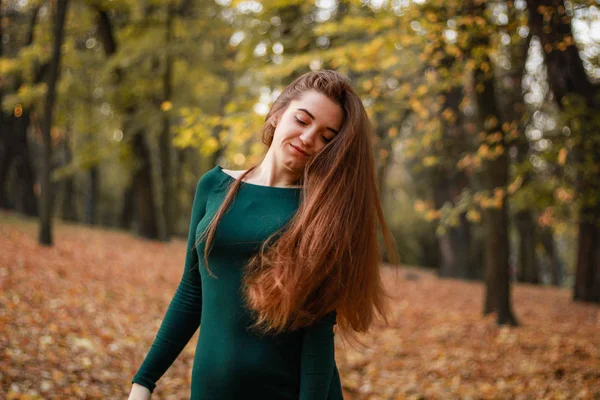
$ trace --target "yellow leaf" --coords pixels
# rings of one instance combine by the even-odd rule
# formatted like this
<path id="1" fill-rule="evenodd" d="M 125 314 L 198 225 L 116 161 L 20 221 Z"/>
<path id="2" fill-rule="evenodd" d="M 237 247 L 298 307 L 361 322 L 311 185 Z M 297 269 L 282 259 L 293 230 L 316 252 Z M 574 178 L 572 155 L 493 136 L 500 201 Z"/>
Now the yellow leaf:
<path id="1" fill-rule="evenodd" d="M 433 156 L 428 156 L 423 159 L 423 164 L 428 167 L 432 166 L 438 163 L 437 157 Z"/>
<path id="2" fill-rule="evenodd" d="M 477 153 L 480 157 L 484 157 L 488 156 L 490 152 L 487 144 L 482 144 L 479 148 L 477 152 Z"/>
<path id="3" fill-rule="evenodd" d="M 425 214 L 425 219 L 429 221 L 431 221 L 435 220 L 439 218 L 439 211 L 435 210 L 428 210 Z"/>
<path id="4" fill-rule="evenodd" d="M 421 85 L 416 89 L 415 93 L 419 96 L 422 96 L 427 93 L 427 86 L 423 85 Z"/>
<path id="5" fill-rule="evenodd" d="M 466 216 L 469 221 L 477 223 L 478 222 L 481 220 L 481 214 L 476 210 L 469 210 L 466 215 Z"/>
<path id="6" fill-rule="evenodd" d="M 424 212 L 426 208 L 426 204 L 421 200 L 416 200 L 414 204 L 414 207 L 415 211 L 420 212 Z"/>
<path id="7" fill-rule="evenodd" d="M 497 145 L 494 150 L 494 158 L 496 158 L 503 154 L 504 152 L 504 146 L 500 145 Z"/>
<path id="8" fill-rule="evenodd" d="M 508 187 L 507 192 L 510 194 L 512 194 L 516 192 L 520 187 L 523 181 L 523 180 L 522 176 L 518 176 L 515 180 L 515 181 L 511 183 Z"/>
<path id="9" fill-rule="evenodd" d="M 561 165 L 565 165 L 567 155 L 567 151 L 565 148 L 561 148 L 559 151 L 558 156 L 558 163 Z"/>
<path id="10" fill-rule="evenodd" d="M 225 113 L 229 114 L 235 112 L 237 107 L 235 102 L 231 102 L 227 104 L 225 108 Z"/>

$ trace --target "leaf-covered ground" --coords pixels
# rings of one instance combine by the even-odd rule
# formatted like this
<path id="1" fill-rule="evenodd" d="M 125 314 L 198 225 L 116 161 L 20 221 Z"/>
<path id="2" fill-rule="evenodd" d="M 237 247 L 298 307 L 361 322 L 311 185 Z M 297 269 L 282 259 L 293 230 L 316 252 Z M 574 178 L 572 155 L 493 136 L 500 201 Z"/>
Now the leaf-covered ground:
<path id="1" fill-rule="evenodd" d="M 136 238 L 128 233 L 57 222 L 54 229 L 55 247 L 48 248 L 37 245 L 37 222 L 0 213 L 0 399 L 126 399 L 130 388 L 130 381 L 148 350 L 181 276 L 186 242 L 177 239 L 165 244 Z M 378 325 L 362 338 L 369 348 L 356 349 L 338 342 L 336 356 L 347 399 L 600 399 L 600 308 L 594 305 L 574 303 L 568 290 L 518 284 L 513 286 L 514 310 L 522 325 L 518 328 L 496 327 L 493 316 L 481 317 L 483 289 L 482 284 L 438 278 L 423 270 L 403 268 L 398 270 L 385 270 L 386 283 L 397 296 L 389 326 Z M 197 333 L 159 383 L 152 399 L 185 399 L 189 396 L 190 376 Z"/>

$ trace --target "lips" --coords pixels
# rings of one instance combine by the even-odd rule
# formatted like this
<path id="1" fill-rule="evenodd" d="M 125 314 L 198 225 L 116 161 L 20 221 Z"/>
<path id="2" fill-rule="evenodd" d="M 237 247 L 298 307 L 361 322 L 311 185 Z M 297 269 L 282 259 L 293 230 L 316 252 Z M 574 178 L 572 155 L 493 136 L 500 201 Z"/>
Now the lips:
<path id="1" fill-rule="evenodd" d="M 306 152 L 301 149 L 297 147 L 292 144 L 290 144 L 292 147 L 293 148 L 298 152 L 306 156 L 310 156 Z"/>

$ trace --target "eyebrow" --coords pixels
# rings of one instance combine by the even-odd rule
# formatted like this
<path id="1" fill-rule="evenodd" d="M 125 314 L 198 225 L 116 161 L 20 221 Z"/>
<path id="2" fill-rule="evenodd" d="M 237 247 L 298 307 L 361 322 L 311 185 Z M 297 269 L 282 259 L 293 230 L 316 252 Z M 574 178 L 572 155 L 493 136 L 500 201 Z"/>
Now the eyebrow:
<path id="1" fill-rule="evenodd" d="M 315 120 L 315 118 L 313 114 L 312 114 L 307 110 L 303 108 L 298 108 L 297 110 L 305 112 L 308 116 L 314 120 Z M 336 130 L 330 127 L 327 127 L 325 128 L 336 134 L 340 133 Z"/>

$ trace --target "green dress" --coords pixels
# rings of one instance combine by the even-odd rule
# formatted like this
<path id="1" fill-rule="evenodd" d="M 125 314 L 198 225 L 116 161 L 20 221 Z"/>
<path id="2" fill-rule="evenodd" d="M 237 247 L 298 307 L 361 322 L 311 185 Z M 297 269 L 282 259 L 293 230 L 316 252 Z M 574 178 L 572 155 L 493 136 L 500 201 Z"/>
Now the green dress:
<path id="1" fill-rule="evenodd" d="M 243 267 L 250 256 L 257 252 L 262 242 L 273 232 L 290 220 L 300 205 L 302 190 L 298 188 L 283 188 L 259 185 L 243 182 L 232 204 L 219 223 L 208 259 L 210 268 L 216 278 L 208 274 L 203 261 L 204 241 L 194 248 L 196 240 L 208 225 L 224 199 L 228 187 L 235 179 L 217 166 L 200 177 L 193 204 L 185 264 L 182 278 L 148 354 L 132 381 L 146 387 L 152 392 L 158 380 L 172 364 L 200 326 L 192 373 L 191 400 L 260 399 L 287 400 L 343 399 L 340 379 L 334 356 L 334 336 L 333 327 L 336 322 L 336 311 L 332 312 L 310 327 L 273 335 L 259 335 L 248 329 L 252 321 L 250 312 L 242 303 L 241 284 Z"/>

